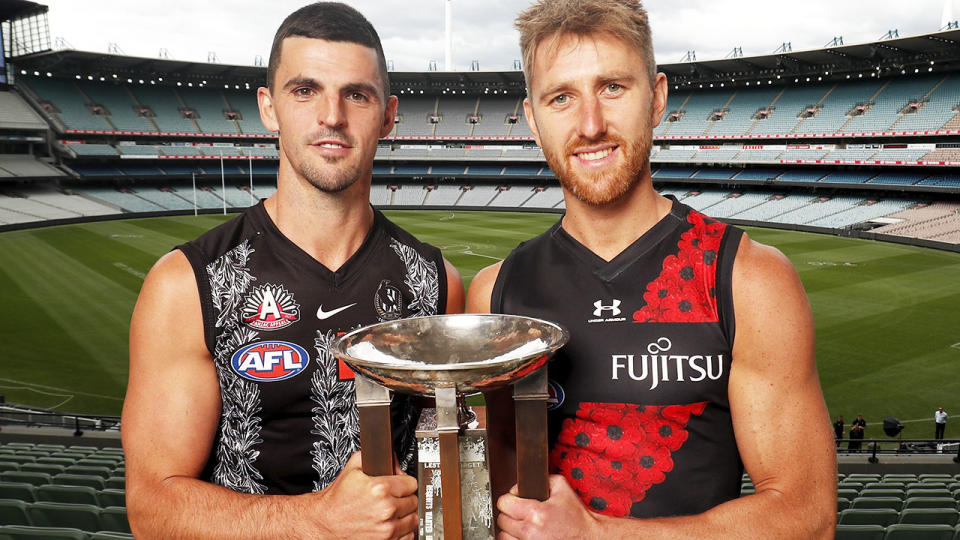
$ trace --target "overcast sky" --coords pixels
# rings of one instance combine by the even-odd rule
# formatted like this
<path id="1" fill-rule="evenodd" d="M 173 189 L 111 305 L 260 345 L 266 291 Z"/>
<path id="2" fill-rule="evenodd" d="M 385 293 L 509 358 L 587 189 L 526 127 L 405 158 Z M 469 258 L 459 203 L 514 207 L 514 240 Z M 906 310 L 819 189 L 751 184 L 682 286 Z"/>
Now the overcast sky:
<path id="1" fill-rule="evenodd" d="M 657 60 L 661 63 L 680 62 L 688 51 L 695 51 L 698 60 L 721 59 L 740 46 L 746 56 L 769 54 L 785 42 L 790 42 L 794 51 L 821 47 L 840 35 L 846 44 L 874 41 L 894 28 L 903 36 L 934 32 L 942 27 L 945 0 L 665 0 L 645 0 L 651 19 Z M 155 57 L 163 47 L 172 59 L 205 62 L 212 51 L 220 63 L 251 65 L 258 54 L 266 61 L 274 32 L 285 16 L 309 1 L 286 0 L 36 0 L 50 6 L 49 21 L 52 38 L 62 37 L 74 49 L 103 52 L 114 42 L 125 55 Z M 441 70 L 444 64 L 443 0 L 346 0 L 372 21 L 382 39 L 386 56 L 398 71 L 426 71 L 430 60 L 436 60 Z M 529 0 L 453 0 L 454 70 L 467 70 L 475 59 L 483 70 L 509 70 L 520 56 L 517 32 L 511 27 L 515 15 L 529 4 Z M 960 13 L 960 0 L 948 0 L 954 20 Z"/>

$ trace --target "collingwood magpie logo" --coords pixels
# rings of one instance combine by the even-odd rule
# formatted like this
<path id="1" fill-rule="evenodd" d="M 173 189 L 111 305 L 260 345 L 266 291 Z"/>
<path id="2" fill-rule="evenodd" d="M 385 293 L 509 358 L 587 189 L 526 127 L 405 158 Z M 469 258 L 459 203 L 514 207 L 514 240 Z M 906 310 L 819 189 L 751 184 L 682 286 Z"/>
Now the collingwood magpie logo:
<path id="1" fill-rule="evenodd" d="M 298 321 L 300 317 L 300 309 L 292 294 L 281 285 L 265 284 L 255 288 L 245 300 L 243 310 L 243 323 L 254 329 L 268 331 L 277 330 L 288 326 Z"/>
<path id="2" fill-rule="evenodd" d="M 686 355 L 668 354 L 673 346 L 672 341 L 664 336 L 647 345 L 647 354 L 638 355 L 630 354 L 611 354 L 612 380 L 618 380 L 625 376 L 634 381 L 650 381 L 649 391 L 664 382 L 699 382 L 707 379 L 716 380 L 722 378 L 724 366 L 724 355 Z"/>
<path id="3" fill-rule="evenodd" d="M 613 299 L 610 304 L 605 304 L 603 300 L 597 300 L 593 303 L 594 309 L 592 313 L 594 318 L 588 319 L 587 323 L 616 322 L 626 321 L 626 317 L 620 317 L 622 312 L 620 308 L 622 302 L 618 299 Z"/>
<path id="4" fill-rule="evenodd" d="M 403 300 L 401 291 L 387 280 L 382 280 L 379 285 L 374 298 L 374 306 L 378 316 L 381 321 L 395 320 L 401 318 L 402 314 L 402 304 Z"/>

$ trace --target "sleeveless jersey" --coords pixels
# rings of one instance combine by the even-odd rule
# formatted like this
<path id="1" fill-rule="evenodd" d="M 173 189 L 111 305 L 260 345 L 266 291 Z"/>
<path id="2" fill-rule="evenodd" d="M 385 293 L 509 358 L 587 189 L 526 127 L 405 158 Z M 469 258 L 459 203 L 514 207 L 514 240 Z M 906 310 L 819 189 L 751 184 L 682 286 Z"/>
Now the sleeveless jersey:
<path id="1" fill-rule="evenodd" d="M 179 247 L 193 266 L 200 294 L 206 343 L 216 367 L 222 404 L 219 429 L 203 476 L 205 480 L 244 493 L 295 494 L 323 489 L 337 477 L 350 455 L 359 448 L 359 431 L 352 370 L 332 356 L 330 348 L 337 336 L 361 326 L 396 318 L 442 314 L 446 304 L 446 277 L 440 251 L 415 239 L 376 210 L 373 226 L 358 251 L 338 271 L 330 271 L 284 236 L 274 224 L 261 202 L 236 218 Z M 414 427 L 420 413 L 412 397 L 395 395 L 392 407 L 395 451 L 404 469 L 416 465 Z"/>
<path id="2" fill-rule="evenodd" d="M 568 328 L 571 338 L 548 365 L 551 400 L 548 405 L 551 472 L 564 475 L 584 503 L 594 511 L 613 516 L 654 517 L 697 514 L 739 495 L 742 466 L 734 437 L 727 394 L 734 330 L 731 280 L 733 261 L 743 232 L 711 219 L 674 200 L 670 213 L 610 262 L 604 261 L 564 231 L 559 222 L 540 236 L 520 245 L 505 259 L 493 289 L 491 311 L 525 315 L 558 322 Z"/>

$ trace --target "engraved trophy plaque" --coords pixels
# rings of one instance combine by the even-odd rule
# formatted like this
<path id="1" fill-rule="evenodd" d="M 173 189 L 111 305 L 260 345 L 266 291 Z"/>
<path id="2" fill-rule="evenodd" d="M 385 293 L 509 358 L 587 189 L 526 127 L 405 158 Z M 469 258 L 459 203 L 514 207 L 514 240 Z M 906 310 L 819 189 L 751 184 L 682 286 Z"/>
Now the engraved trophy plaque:
<path id="1" fill-rule="evenodd" d="M 516 483 L 521 497 L 544 500 L 548 497 L 546 409 L 547 393 L 546 362 L 569 339 L 566 331 L 556 323 L 528 317 L 492 314 L 462 314 L 405 319 L 371 325 L 346 334 L 335 343 L 332 352 L 354 370 L 364 473 L 371 475 L 388 475 L 393 473 L 393 454 L 389 407 L 392 391 L 436 398 L 436 409 L 425 409 L 417 429 L 419 468 L 420 538 L 491 538 L 494 533 L 494 498 Z M 464 396 L 479 392 L 486 393 L 487 408 L 474 412 L 465 405 Z"/>

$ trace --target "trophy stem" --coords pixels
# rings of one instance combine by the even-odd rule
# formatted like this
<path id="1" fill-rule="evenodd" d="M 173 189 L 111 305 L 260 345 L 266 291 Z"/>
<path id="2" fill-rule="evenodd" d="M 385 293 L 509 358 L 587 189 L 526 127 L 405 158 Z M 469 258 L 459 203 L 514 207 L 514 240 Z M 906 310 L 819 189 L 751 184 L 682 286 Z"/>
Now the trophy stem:
<path id="1" fill-rule="evenodd" d="M 460 540 L 463 535 L 461 490 L 460 483 L 459 418 L 459 407 L 456 389 L 452 387 L 435 389 L 435 393 L 437 409 L 437 427 L 439 442 L 441 477 L 444 539 Z"/>

